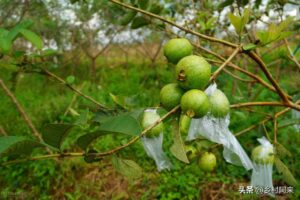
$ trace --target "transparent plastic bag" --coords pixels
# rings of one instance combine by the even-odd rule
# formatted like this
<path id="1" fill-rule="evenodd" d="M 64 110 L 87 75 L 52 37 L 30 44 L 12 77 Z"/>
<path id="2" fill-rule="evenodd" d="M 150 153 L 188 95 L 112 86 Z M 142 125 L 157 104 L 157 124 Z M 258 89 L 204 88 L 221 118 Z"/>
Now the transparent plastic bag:
<path id="1" fill-rule="evenodd" d="M 163 143 L 163 132 L 161 132 L 159 136 L 152 138 L 148 138 L 147 136 L 143 136 L 141 139 L 143 146 L 148 156 L 152 158 L 155 161 L 158 171 L 162 171 L 162 170 L 166 169 L 170 170 L 172 167 L 172 165 L 168 158 L 163 151 L 162 147 Z M 148 109 L 144 111 L 147 112 L 156 112 L 156 110 L 154 109 Z"/>
<path id="2" fill-rule="evenodd" d="M 226 161 L 235 165 L 242 166 L 247 170 L 253 169 L 253 165 L 250 159 L 236 138 L 231 132 L 228 127 L 230 123 L 230 118 L 229 114 L 223 118 L 217 118 L 213 117 L 209 112 L 207 115 L 201 118 L 196 119 L 192 119 L 188 134 L 186 140 L 192 140 L 202 136 L 208 139 L 213 142 L 220 144 L 224 146 L 223 156 Z M 217 84 L 212 84 L 204 91 L 208 96 L 212 95 L 217 88 Z"/>
<path id="3" fill-rule="evenodd" d="M 270 191 L 267 194 L 274 197 L 274 189 L 272 179 L 272 173 L 273 165 L 272 163 L 268 164 L 264 164 L 253 162 L 254 167 L 252 172 L 251 181 L 251 185 L 254 187 L 260 188 L 264 190 L 265 191 Z M 263 150 L 262 150 L 260 155 L 259 156 L 263 158 L 269 151 L 268 149 L 271 148 L 273 149 L 273 145 L 264 137 L 258 139 L 259 143 L 263 146 Z M 269 190 L 265 190 L 268 188 L 269 188 Z"/>

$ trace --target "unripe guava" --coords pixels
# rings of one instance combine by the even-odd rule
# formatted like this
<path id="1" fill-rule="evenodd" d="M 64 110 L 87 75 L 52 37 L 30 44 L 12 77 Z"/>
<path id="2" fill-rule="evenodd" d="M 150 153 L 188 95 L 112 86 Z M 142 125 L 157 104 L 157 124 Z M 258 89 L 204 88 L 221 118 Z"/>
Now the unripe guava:
<path id="1" fill-rule="evenodd" d="M 185 114 L 189 117 L 195 118 L 199 118 L 202 117 L 207 114 L 208 111 L 210 107 L 209 99 L 203 91 L 195 89 L 193 89 L 188 91 L 182 96 L 180 105 L 183 112 Z"/>
<path id="2" fill-rule="evenodd" d="M 148 127 L 153 125 L 154 123 L 160 119 L 160 115 L 158 114 L 153 110 L 145 110 L 141 118 L 141 125 L 143 129 L 149 128 Z M 147 133 L 147 137 L 157 137 L 163 130 L 163 124 L 162 122 L 160 123 L 154 127 Z"/>
<path id="3" fill-rule="evenodd" d="M 180 60 L 176 66 L 176 77 L 179 84 L 182 88 L 187 89 L 199 89 L 203 90 L 208 83 L 211 75 L 211 65 L 202 57 L 200 57 L 195 55 L 191 55 L 185 57 Z"/>
<path id="4" fill-rule="evenodd" d="M 180 133 L 186 135 L 188 134 L 189 129 L 191 121 L 191 118 L 184 114 L 185 115 L 181 115 L 180 118 L 179 123 L 180 129 Z"/>
<path id="5" fill-rule="evenodd" d="M 163 106 L 165 109 L 170 110 L 176 106 L 180 104 L 180 100 L 181 98 L 184 93 L 183 89 L 179 87 L 180 86 L 176 83 L 170 83 L 172 84 L 168 84 L 163 87 L 160 92 L 160 101 Z"/>
<path id="6" fill-rule="evenodd" d="M 199 163 L 200 169 L 206 172 L 212 172 L 216 165 L 216 158 L 214 154 L 213 153 L 205 152 L 206 153 L 202 154 L 199 160 Z"/>
<path id="7" fill-rule="evenodd" d="M 164 47 L 164 54 L 168 61 L 174 64 L 175 64 L 181 59 L 184 57 L 192 54 L 193 47 L 192 46 L 188 40 L 184 38 L 174 38 L 176 39 L 172 39 L 167 42 Z"/>
<path id="8" fill-rule="evenodd" d="M 216 90 L 209 98 L 211 109 L 211 113 L 214 117 L 218 118 L 225 117 L 229 112 L 230 108 L 230 104 L 225 94 L 220 90 Z"/>
<path id="9" fill-rule="evenodd" d="M 197 155 L 197 150 L 194 146 L 190 145 L 186 145 L 185 147 L 185 151 L 188 158 L 190 160 L 194 159 Z"/>
<path id="10" fill-rule="evenodd" d="M 262 164 L 273 164 L 274 162 L 274 150 L 272 146 L 266 146 L 260 145 L 256 147 L 252 150 L 252 159 L 255 163 Z"/>

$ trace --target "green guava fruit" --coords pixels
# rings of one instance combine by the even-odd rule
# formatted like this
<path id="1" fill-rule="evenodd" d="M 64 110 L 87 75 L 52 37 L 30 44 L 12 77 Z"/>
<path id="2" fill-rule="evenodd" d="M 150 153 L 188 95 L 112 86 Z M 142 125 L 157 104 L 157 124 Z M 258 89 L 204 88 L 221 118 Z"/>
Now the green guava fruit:
<path id="1" fill-rule="evenodd" d="M 182 88 L 187 89 L 199 89 L 203 90 L 208 83 L 211 75 L 211 65 L 202 57 L 194 55 L 190 55 L 185 57 L 180 60 L 176 66 L 176 77 L 179 84 Z"/>
<path id="2" fill-rule="evenodd" d="M 198 163 L 201 170 L 206 171 L 204 172 L 209 172 L 213 171 L 214 167 L 215 169 L 216 163 L 216 158 L 214 154 L 213 153 L 205 152 L 206 153 L 202 154 L 199 160 L 199 163 Z"/>
<path id="3" fill-rule="evenodd" d="M 175 64 L 181 59 L 184 57 L 192 54 L 193 48 L 189 41 L 187 39 L 183 38 L 176 38 L 168 41 L 165 45 L 163 51 L 164 49 L 164 54 L 168 61 L 174 64 Z"/>
<path id="4" fill-rule="evenodd" d="M 191 121 L 191 118 L 184 114 L 185 115 L 181 115 L 180 118 L 179 123 L 180 129 L 180 133 L 184 135 L 187 135 L 188 133 Z"/>
<path id="5" fill-rule="evenodd" d="M 274 150 L 272 146 L 266 146 L 260 145 L 256 147 L 252 150 L 252 159 L 255 163 L 262 164 L 273 164 L 274 162 Z"/>
<path id="6" fill-rule="evenodd" d="M 190 145 L 186 145 L 185 147 L 185 151 L 187 156 L 190 161 L 196 157 L 197 156 L 197 152 L 198 152 L 196 148 L 194 146 Z"/>
<path id="7" fill-rule="evenodd" d="M 156 113 L 157 112 L 151 110 L 149 111 L 145 110 L 147 111 L 144 111 L 142 116 L 141 119 L 141 125 L 143 129 L 145 129 L 151 126 L 157 121 L 160 119 L 160 115 Z M 160 134 L 163 130 L 163 123 L 161 122 L 150 130 L 146 135 L 148 137 L 156 137 L 160 135 Z"/>
<path id="8" fill-rule="evenodd" d="M 221 118 L 226 116 L 229 112 L 230 108 L 230 104 L 225 94 L 220 90 L 216 90 L 210 97 L 209 95 L 209 99 L 211 110 L 210 110 L 212 115 L 217 118 Z"/>
<path id="9" fill-rule="evenodd" d="M 176 106 L 180 104 L 180 100 L 184 92 L 180 86 L 176 83 L 170 83 L 172 84 L 168 84 L 163 87 L 160 92 L 160 101 L 162 105 L 166 110 L 170 110 Z"/>
<path id="10" fill-rule="evenodd" d="M 202 117 L 208 113 L 210 106 L 209 100 L 205 93 L 203 91 L 195 89 L 192 89 L 183 94 L 180 105 L 183 112 L 185 114 L 189 117 L 194 118 L 198 118 Z"/>

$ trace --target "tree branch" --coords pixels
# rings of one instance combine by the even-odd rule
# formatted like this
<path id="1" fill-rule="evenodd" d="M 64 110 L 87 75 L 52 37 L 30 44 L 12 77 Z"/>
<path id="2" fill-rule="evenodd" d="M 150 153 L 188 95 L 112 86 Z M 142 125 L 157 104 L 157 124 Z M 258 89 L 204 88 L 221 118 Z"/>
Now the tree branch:
<path id="1" fill-rule="evenodd" d="M 214 72 L 210 78 L 210 81 L 214 81 L 215 79 L 218 75 L 226 66 L 237 54 L 238 52 L 239 54 L 240 48 L 241 47 L 237 47 L 226 61 Z"/>
<path id="2" fill-rule="evenodd" d="M 267 67 L 263 61 L 255 52 L 251 51 L 245 53 L 250 56 L 259 66 L 264 73 L 267 78 L 271 83 L 274 87 L 278 93 L 279 95 L 285 103 L 289 104 L 289 100 L 287 95 L 283 92 L 279 85 L 276 81 L 272 76 Z"/>
<path id="3" fill-rule="evenodd" d="M 208 35 L 201 34 L 197 32 L 181 26 L 175 23 L 160 16 L 155 14 L 135 7 L 121 2 L 116 0 L 108 0 L 111 2 L 120 6 L 136 11 L 148 16 L 152 17 L 178 28 L 181 30 L 186 31 L 184 32 L 189 33 L 199 37 L 203 39 L 209 40 L 209 41 L 218 43 L 223 44 L 227 46 L 233 47 L 237 47 L 238 45 L 235 44 L 230 42 L 212 37 L 206 36 Z"/>
<path id="4" fill-rule="evenodd" d="M 43 141 L 41 137 L 41 135 L 35 127 L 32 122 L 28 116 L 25 111 L 17 100 L 15 96 L 13 94 L 8 88 L 5 84 L 1 78 L 0 80 L 0 85 L 4 91 L 6 95 L 10 98 L 15 105 L 18 111 L 21 115 L 23 119 L 28 126 L 31 130 L 34 136 L 41 142 Z"/>
<path id="5" fill-rule="evenodd" d="M 45 69 L 44 70 L 43 68 L 41 73 L 51 77 L 55 79 L 67 87 L 81 96 L 97 105 L 100 109 L 108 109 L 108 108 L 91 97 L 85 94 L 84 94 L 79 90 L 69 84 L 61 78 L 58 76 Z"/>

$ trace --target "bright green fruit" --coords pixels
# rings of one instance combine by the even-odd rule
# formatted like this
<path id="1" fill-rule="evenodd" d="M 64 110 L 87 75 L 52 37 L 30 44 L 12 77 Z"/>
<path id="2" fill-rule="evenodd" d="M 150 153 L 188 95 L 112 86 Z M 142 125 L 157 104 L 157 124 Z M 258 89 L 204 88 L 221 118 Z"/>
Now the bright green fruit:
<path id="1" fill-rule="evenodd" d="M 185 151 L 187 156 L 189 160 L 191 160 L 197 156 L 197 150 L 194 146 L 190 145 L 186 145 L 185 147 Z"/>
<path id="2" fill-rule="evenodd" d="M 170 83 L 172 84 L 168 84 L 163 87 L 160 92 L 160 101 L 164 108 L 168 110 L 170 110 L 176 106 L 180 104 L 180 100 L 184 92 L 179 86 L 179 85 L 175 83 Z"/>
<path id="3" fill-rule="evenodd" d="M 211 107 L 211 114 L 215 117 L 219 118 L 224 117 L 229 113 L 230 108 L 230 104 L 227 98 L 224 93 L 220 90 L 216 90 L 209 98 L 210 103 Z"/>
<path id="4" fill-rule="evenodd" d="M 156 112 L 151 110 L 149 111 L 145 110 L 147 111 L 144 111 L 141 121 L 142 128 L 144 129 L 148 128 L 148 127 L 153 125 L 154 123 L 160 119 L 160 117 Z M 147 135 L 147 136 L 151 137 L 155 137 L 159 135 L 163 130 L 163 123 L 161 122 L 153 128 L 151 129 Z"/>
<path id="5" fill-rule="evenodd" d="M 187 89 L 201 89 L 203 90 L 208 83 L 211 75 L 211 65 L 202 57 L 201 57 L 194 55 L 189 55 L 191 56 L 187 56 L 180 60 L 176 66 L 176 76 L 179 84 L 182 88 Z"/>
<path id="6" fill-rule="evenodd" d="M 192 46 L 188 40 L 184 38 L 174 38 L 176 39 L 172 39 L 167 42 L 164 47 L 164 54 L 168 61 L 174 64 L 175 64 L 181 59 L 184 57 L 192 54 L 193 47 Z"/>
<path id="7" fill-rule="evenodd" d="M 274 151 L 272 146 L 263 146 L 262 145 L 255 147 L 252 151 L 252 158 L 254 162 L 261 164 L 273 164 L 274 162 Z"/>
<path id="8" fill-rule="evenodd" d="M 206 153 L 202 154 L 199 160 L 199 163 L 200 169 L 206 172 L 212 172 L 216 165 L 216 158 L 214 154 L 213 153 L 205 152 Z"/>
<path id="9" fill-rule="evenodd" d="M 195 89 L 193 89 L 188 91 L 182 96 L 180 105 L 183 112 L 185 114 L 189 117 L 198 118 L 202 117 L 207 114 L 208 111 L 210 107 L 209 99 L 203 91 Z"/>
<path id="10" fill-rule="evenodd" d="M 180 123 L 179 121 L 180 125 L 179 123 L 180 129 L 180 133 L 184 135 L 187 135 L 188 133 L 191 121 L 191 118 L 186 115 L 181 115 L 180 118 Z"/>

